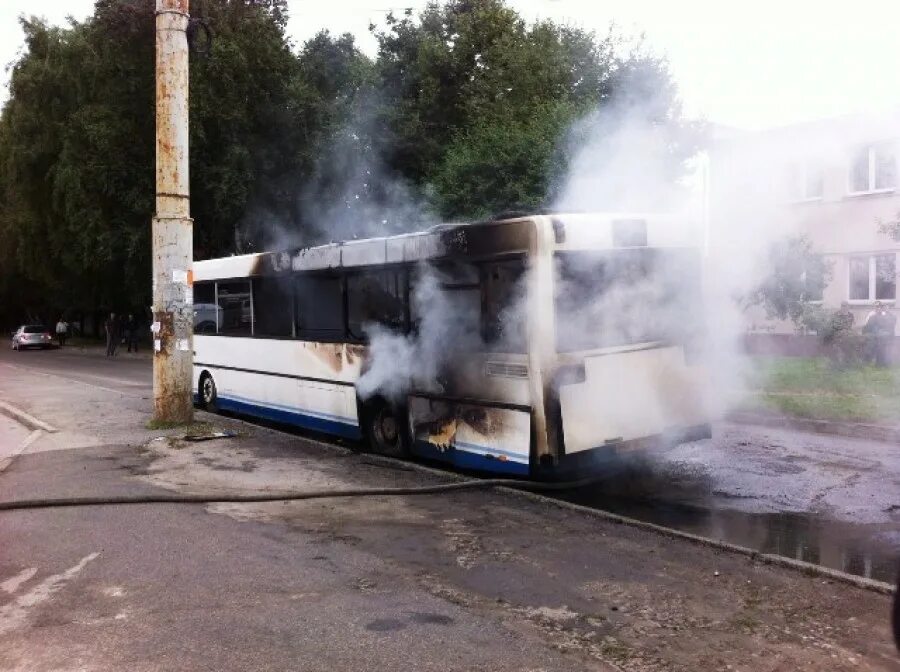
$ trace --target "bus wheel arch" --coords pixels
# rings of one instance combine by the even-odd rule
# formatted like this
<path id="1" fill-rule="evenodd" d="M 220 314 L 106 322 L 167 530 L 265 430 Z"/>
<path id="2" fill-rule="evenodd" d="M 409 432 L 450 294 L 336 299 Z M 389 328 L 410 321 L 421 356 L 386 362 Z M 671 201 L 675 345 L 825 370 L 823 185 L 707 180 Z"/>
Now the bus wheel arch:
<path id="1" fill-rule="evenodd" d="M 208 370 L 204 370 L 199 377 L 198 386 L 198 394 L 201 407 L 208 411 L 213 412 L 217 410 L 217 387 L 214 379 L 212 375 Z"/>
<path id="2" fill-rule="evenodd" d="M 407 411 L 405 407 L 380 396 L 375 396 L 369 399 L 358 401 L 363 434 L 373 451 L 380 454 L 396 457 L 403 457 L 408 455 L 410 442 L 407 419 Z"/>

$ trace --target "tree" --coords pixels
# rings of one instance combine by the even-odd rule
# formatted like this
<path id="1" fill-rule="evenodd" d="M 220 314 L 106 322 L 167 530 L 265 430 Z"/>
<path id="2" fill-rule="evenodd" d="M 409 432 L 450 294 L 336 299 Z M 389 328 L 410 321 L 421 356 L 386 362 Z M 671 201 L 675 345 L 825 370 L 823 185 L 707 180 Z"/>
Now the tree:
<path id="1" fill-rule="evenodd" d="M 286 0 L 207 0 L 193 9 L 212 28 L 212 43 L 190 59 L 191 187 L 195 258 L 421 227 L 435 217 L 470 218 L 513 207 L 537 207 L 553 200 L 572 161 L 573 124 L 601 110 L 628 109 L 664 128 L 667 178 L 677 177 L 692 146 L 666 65 L 612 33 L 602 36 L 545 21 L 530 25 L 502 0 L 451 0 L 446 5 L 430 4 L 416 17 L 411 9 L 376 33 L 380 51 L 374 63 L 358 51 L 351 36 L 321 32 L 295 52 L 285 36 Z M 150 222 L 154 209 L 154 0 L 97 0 L 92 17 L 56 28 L 36 19 L 23 19 L 27 47 L 12 68 L 9 98 L 0 116 L 0 307 L 10 315 L 70 308 L 133 307 L 149 303 Z"/>
<path id="2" fill-rule="evenodd" d="M 27 301 L 33 310 L 148 305 L 150 290 L 150 222 L 154 209 L 154 2 L 150 0 L 98 0 L 92 18 L 54 28 L 37 19 L 22 19 L 27 48 L 11 71 L 10 94 L 0 120 L 0 276 L 21 278 L 34 296 L 2 297 L 2 305 L 20 316 Z M 259 245 L 261 220 L 276 221 L 286 229 L 298 225 L 296 185 L 313 170 L 314 144 L 336 109 L 339 89 L 351 85 L 341 78 L 314 76 L 315 66 L 303 61 L 322 51 L 354 52 L 353 42 L 322 35 L 298 59 L 285 37 L 285 2 L 278 0 L 252 3 L 210 0 L 199 6 L 214 35 L 208 55 L 193 54 L 191 60 L 191 186 L 196 258 L 215 256 Z"/>
<path id="3" fill-rule="evenodd" d="M 899 211 L 893 219 L 887 221 L 879 220 L 879 232 L 888 235 L 895 241 L 900 241 L 900 213 Z"/>
<path id="4" fill-rule="evenodd" d="M 444 5 L 430 4 L 418 18 L 408 12 L 403 18 L 388 16 L 388 29 L 375 33 L 379 43 L 378 71 L 380 87 L 387 102 L 382 109 L 382 147 L 390 168 L 421 190 L 432 188 L 437 208 L 444 217 L 469 218 L 516 206 L 549 205 L 576 152 L 578 142 L 567 133 L 574 121 L 613 108 L 650 121 L 668 131 L 663 156 L 667 178 L 675 179 L 683 172 L 685 160 L 696 151 L 695 133 L 682 119 L 675 88 L 665 62 L 650 55 L 639 41 L 629 49 L 626 40 L 612 32 L 601 39 L 592 33 L 546 21 L 529 26 L 502 0 L 455 0 Z"/>
<path id="5" fill-rule="evenodd" d="M 829 318 L 829 314 L 817 303 L 833 274 L 832 264 L 815 251 L 809 239 L 803 235 L 784 239 L 771 244 L 766 259 L 767 275 L 747 298 L 747 305 L 763 305 L 769 318 L 789 319 L 799 328 L 821 333 Z"/>
<path id="6" fill-rule="evenodd" d="M 531 109 L 532 117 L 524 120 L 497 117 L 476 122 L 473 126 L 457 134 L 448 148 L 441 164 L 433 177 L 433 185 L 438 196 L 440 211 L 448 218 L 479 218 L 506 210 L 532 210 L 545 206 L 556 190 L 556 182 L 564 172 L 567 165 L 559 141 L 576 116 L 574 108 L 566 103 L 550 103 Z"/>

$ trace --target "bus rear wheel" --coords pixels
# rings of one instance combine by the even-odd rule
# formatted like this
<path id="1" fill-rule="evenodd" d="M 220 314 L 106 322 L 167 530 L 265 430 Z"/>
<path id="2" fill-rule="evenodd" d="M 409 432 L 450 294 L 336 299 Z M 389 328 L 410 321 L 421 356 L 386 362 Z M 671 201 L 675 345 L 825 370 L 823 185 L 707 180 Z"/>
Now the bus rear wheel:
<path id="1" fill-rule="evenodd" d="M 383 400 L 378 401 L 367 405 L 365 416 L 366 420 L 366 434 L 372 450 L 377 453 L 394 457 L 403 457 L 408 455 L 408 437 L 406 425 L 406 415 L 403 410 Z"/>
<path id="2" fill-rule="evenodd" d="M 217 391 L 216 385 L 211 374 L 204 372 L 199 379 L 199 387 L 200 405 L 206 410 L 212 412 L 216 411 Z"/>

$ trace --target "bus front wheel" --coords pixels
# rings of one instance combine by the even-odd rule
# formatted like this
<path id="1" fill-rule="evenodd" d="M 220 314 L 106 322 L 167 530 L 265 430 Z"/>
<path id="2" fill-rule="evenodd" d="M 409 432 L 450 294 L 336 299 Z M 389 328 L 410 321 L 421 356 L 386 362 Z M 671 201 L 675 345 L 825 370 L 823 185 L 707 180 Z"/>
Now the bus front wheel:
<path id="1" fill-rule="evenodd" d="M 366 424 L 366 432 L 372 451 L 385 455 L 396 457 L 405 457 L 408 453 L 408 436 L 406 427 L 405 412 L 384 400 L 379 400 L 367 405 L 365 410 Z"/>
<path id="2" fill-rule="evenodd" d="M 201 405 L 205 410 L 212 412 L 216 411 L 217 391 L 216 385 L 211 374 L 204 372 L 201 376 L 199 382 L 199 393 Z"/>

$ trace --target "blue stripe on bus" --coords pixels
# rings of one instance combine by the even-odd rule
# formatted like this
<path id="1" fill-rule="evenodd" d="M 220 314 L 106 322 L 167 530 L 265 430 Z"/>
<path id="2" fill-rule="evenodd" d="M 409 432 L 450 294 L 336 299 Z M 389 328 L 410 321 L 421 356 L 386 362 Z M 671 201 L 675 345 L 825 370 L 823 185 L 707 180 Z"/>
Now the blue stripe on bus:
<path id="1" fill-rule="evenodd" d="M 353 425 L 357 424 L 356 419 L 346 416 L 336 415 L 295 406 L 273 403 L 275 402 L 265 402 L 235 394 L 230 393 L 225 396 L 235 401 L 272 408 L 289 412 L 298 412 L 303 414 Z"/>
<path id="2" fill-rule="evenodd" d="M 530 471 L 528 463 L 523 463 L 497 459 L 483 453 L 471 452 L 467 449 L 453 448 L 443 451 L 426 442 L 416 441 L 413 446 L 413 452 L 422 457 L 448 463 L 460 468 L 481 471 L 485 471 L 517 475 L 528 476 Z M 476 450 L 487 451 L 486 447 L 467 445 Z"/>
<path id="3" fill-rule="evenodd" d="M 468 451 L 485 452 L 493 454 L 502 455 L 527 463 L 530 460 L 528 455 L 498 448 L 479 445 L 461 441 L 455 438 L 454 444 L 457 448 L 461 448 Z"/>
<path id="4" fill-rule="evenodd" d="M 309 411 L 304 409 L 286 407 L 241 400 L 233 397 L 218 396 L 217 401 L 218 408 L 255 416 L 275 421 L 298 426 L 315 431 L 337 435 L 358 440 L 361 436 L 360 428 L 352 419 Z"/>

